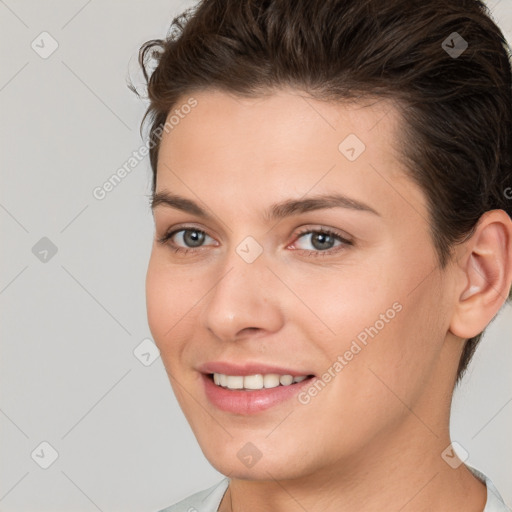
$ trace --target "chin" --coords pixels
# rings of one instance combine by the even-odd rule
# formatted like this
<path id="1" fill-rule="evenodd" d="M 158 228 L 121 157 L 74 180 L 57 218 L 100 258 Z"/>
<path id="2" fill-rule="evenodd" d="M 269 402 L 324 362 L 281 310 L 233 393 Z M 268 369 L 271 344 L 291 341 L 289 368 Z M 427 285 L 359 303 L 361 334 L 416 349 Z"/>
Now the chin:
<path id="1" fill-rule="evenodd" d="M 303 477 L 307 472 L 305 467 L 297 467 L 290 462 L 294 460 L 294 454 L 284 453 L 279 452 L 274 449 L 267 455 L 263 452 L 259 451 L 247 441 L 242 443 L 236 443 L 225 445 L 221 452 L 218 445 L 212 450 L 202 449 L 203 453 L 211 465 L 222 474 L 234 478 L 244 480 L 257 480 L 266 481 L 275 479 L 278 480 L 285 480 Z"/>

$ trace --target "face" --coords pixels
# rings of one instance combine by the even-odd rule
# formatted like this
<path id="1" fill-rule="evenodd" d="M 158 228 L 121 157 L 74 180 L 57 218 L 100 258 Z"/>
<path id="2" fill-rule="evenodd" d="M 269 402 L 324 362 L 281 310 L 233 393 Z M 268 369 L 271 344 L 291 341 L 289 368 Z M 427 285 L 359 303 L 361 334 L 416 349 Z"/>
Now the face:
<path id="1" fill-rule="evenodd" d="M 432 401 L 440 374 L 447 375 L 439 363 L 449 323 L 449 280 L 440 272 L 429 232 L 425 196 L 406 174 L 396 151 L 400 125 L 398 114 L 388 102 L 328 103 L 301 96 L 298 91 L 282 89 L 267 96 L 248 100 L 210 89 L 193 95 L 198 104 L 162 137 L 158 163 L 156 192 L 159 200 L 154 202 L 155 238 L 146 279 L 148 322 L 179 403 L 207 459 L 221 473 L 248 479 L 297 478 L 343 463 L 351 463 L 392 444 L 395 437 L 414 430 L 405 403 L 427 421 L 435 421 L 439 404 Z M 219 384 L 252 387 L 280 384 L 269 389 L 227 389 L 214 383 L 211 373 L 233 376 Z M 287 386 L 290 378 L 279 375 L 311 376 Z M 432 436 L 421 424 L 416 438 Z"/>

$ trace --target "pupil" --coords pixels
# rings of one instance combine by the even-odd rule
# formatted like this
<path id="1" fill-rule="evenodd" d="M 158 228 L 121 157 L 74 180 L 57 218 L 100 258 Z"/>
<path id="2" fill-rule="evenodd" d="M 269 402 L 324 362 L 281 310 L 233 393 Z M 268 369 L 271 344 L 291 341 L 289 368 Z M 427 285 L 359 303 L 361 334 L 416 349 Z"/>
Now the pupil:
<path id="1" fill-rule="evenodd" d="M 318 234 L 313 234 L 312 242 L 314 247 L 317 249 L 328 249 L 332 247 L 333 238 L 329 234 L 321 233 L 316 233 Z M 316 242 L 318 241 L 319 243 Z"/>
<path id="2" fill-rule="evenodd" d="M 190 246 L 200 246 L 204 239 L 204 233 L 197 231 L 186 231 L 184 237 L 185 243 Z"/>

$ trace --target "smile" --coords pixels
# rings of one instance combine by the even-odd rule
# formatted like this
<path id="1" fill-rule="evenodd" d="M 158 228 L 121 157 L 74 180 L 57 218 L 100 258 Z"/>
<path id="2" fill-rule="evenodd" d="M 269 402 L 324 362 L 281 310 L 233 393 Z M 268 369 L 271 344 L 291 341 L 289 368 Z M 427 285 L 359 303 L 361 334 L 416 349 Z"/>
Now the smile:
<path id="1" fill-rule="evenodd" d="M 307 375 L 293 376 L 289 374 L 277 374 L 230 375 L 217 373 L 202 373 L 203 389 L 207 399 L 213 406 L 225 412 L 241 415 L 250 415 L 260 413 L 270 408 L 276 407 L 286 402 L 299 403 L 294 399 L 303 388 L 309 386 L 312 380 L 317 378 L 313 375 Z"/>
<path id="2" fill-rule="evenodd" d="M 287 375 L 280 375 L 275 373 L 247 375 L 243 376 L 239 375 L 229 375 L 218 373 L 213 373 L 213 380 L 216 385 L 225 388 L 233 390 L 257 390 L 274 388 L 280 386 L 289 386 L 295 383 L 301 382 L 309 376 L 306 375 L 297 376 Z"/>

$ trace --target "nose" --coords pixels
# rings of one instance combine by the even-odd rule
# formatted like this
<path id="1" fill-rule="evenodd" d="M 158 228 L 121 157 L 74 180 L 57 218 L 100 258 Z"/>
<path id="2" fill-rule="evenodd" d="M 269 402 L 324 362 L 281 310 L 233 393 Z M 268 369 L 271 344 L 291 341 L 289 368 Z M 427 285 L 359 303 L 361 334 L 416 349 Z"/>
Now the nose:
<path id="1" fill-rule="evenodd" d="M 223 341 L 233 341 L 248 335 L 260 332 L 277 332 L 283 325 L 284 319 L 279 301 L 280 291 L 278 286 L 279 282 L 274 275 L 267 267 L 265 259 L 262 255 L 251 263 L 244 261 L 235 251 L 226 259 L 210 292 L 205 298 L 201 312 L 201 324 L 217 338 Z"/>

